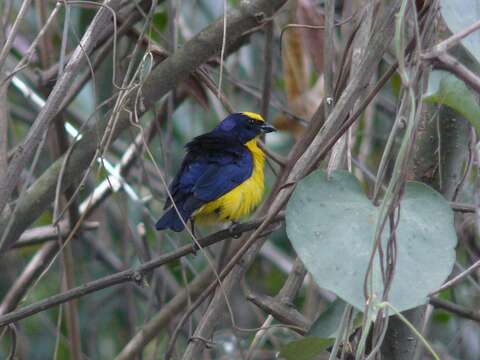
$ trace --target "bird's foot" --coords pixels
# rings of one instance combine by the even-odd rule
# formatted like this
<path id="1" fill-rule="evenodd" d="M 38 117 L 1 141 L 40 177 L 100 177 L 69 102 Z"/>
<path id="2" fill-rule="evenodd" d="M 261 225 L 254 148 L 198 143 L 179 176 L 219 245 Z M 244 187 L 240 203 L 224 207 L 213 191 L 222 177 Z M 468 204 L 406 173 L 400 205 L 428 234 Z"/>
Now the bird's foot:
<path id="1" fill-rule="evenodd" d="M 195 242 L 193 244 L 192 251 L 192 255 L 195 256 L 197 255 L 197 253 L 200 249 L 199 245 Z"/>
<path id="2" fill-rule="evenodd" d="M 200 249 L 199 245 L 196 240 L 197 239 L 199 238 L 197 236 L 195 224 L 193 219 L 190 220 L 191 229 L 191 233 L 193 236 L 194 237 L 193 242 L 192 254 L 195 256 L 197 255 L 197 251 L 201 250 Z"/>
<path id="3" fill-rule="evenodd" d="M 228 229 L 229 232 L 232 237 L 233 238 L 238 239 L 241 235 L 241 233 L 238 228 L 239 224 L 237 221 L 232 221 Z"/>

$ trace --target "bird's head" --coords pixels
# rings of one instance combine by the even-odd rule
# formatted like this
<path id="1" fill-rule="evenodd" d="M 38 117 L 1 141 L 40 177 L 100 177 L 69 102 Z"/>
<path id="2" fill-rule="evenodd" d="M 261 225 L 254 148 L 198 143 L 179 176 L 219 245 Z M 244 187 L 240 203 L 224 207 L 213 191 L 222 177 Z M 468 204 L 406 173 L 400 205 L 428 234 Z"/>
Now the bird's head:
<path id="1" fill-rule="evenodd" d="M 244 144 L 247 142 L 260 135 L 271 132 L 276 131 L 274 127 L 266 123 L 265 122 L 261 115 L 251 112 L 242 112 L 240 113 L 234 113 L 229 115 L 216 127 L 214 131 L 230 138 L 238 140 Z"/>

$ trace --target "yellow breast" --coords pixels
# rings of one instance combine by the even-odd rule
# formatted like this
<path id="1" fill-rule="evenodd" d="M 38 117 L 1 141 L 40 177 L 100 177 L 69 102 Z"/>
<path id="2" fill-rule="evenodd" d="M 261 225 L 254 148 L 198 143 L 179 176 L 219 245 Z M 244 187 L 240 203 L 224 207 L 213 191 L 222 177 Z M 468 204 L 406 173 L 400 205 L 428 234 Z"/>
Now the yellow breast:
<path id="1" fill-rule="evenodd" d="M 264 192 L 264 164 L 265 160 L 263 151 L 257 146 L 256 139 L 254 139 L 245 144 L 251 153 L 253 160 L 253 170 L 251 176 L 245 181 L 227 193 L 215 200 L 204 205 L 196 211 L 193 216 L 196 223 L 204 223 L 228 221 L 235 221 L 251 213 L 260 202 Z"/>

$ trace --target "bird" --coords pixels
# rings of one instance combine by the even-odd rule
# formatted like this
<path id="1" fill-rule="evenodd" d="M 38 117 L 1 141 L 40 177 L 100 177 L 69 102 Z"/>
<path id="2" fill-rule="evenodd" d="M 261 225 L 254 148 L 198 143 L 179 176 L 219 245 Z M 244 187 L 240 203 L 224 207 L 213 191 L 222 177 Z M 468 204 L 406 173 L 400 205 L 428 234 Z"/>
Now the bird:
<path id="1" fill-rule="evenodd" d="M 190 219 L 193 229 L 193 224 L 205 224 L 230 222 L 235 223 L 252 212 L 261 201 L 264 191 L 264 173 L 265 153 L 257 146 L 260 135 L 276 131 L 274 127 L 265 122 L 261 115 L 253 112 L 240 112 L 230 114 L 224 119 L 211 131 L 196 137 L 185 145 L 186 153 L 179 170 L 169 186 L 169 194 L 164 206 L 164 213 L 155 225 L 157 230 L 169 229 L 178 232 L 184 230 L 186 224 Z"/>

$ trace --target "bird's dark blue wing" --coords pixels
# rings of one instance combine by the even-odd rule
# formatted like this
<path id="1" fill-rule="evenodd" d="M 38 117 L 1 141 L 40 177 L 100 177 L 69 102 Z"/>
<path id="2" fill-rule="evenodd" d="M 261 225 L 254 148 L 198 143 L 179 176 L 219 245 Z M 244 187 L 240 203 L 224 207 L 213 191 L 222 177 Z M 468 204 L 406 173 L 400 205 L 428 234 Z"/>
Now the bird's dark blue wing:
<path id="1" fill-rule="evenodd" d="M 253 161 L 251 153 L 242 145 L 238 143 L 225 143 L 225 139 L 219 139 L 207 134 L 196 138 L 187 145 L 188 152 L 177 175 L 172 182 L 170 189 L 171 194 L 180 213 L 185 222 L 189 219 L 193 212 L 206 203 L 214 200 L 230 191 L 250 177 L 253 169 Z M 167 198 L 165 208 L 170 208 L 162 217 L 157 224 L 157 229 L 171 228 L 176 231 L 181 231 L 184 226 L 175 209 L 171 207 L 171 199 Z"/>
<path id="2" fill-rule="evenodd" d="M 252 172 L 252 166 L 251 158 L 245 155 L 245 157 L 226 165 L 218 164 L 211 164 L 197 181 L 192 189 L 193 196 L 197 199 L 207 202 L 214 200 L 225 194 L 239 185 L 249 178 Z"/>

